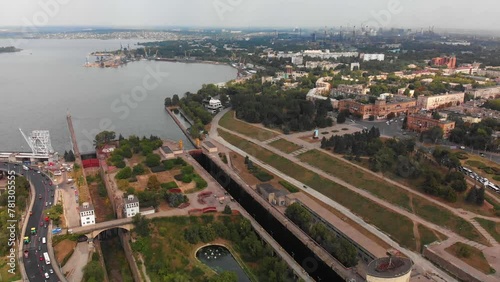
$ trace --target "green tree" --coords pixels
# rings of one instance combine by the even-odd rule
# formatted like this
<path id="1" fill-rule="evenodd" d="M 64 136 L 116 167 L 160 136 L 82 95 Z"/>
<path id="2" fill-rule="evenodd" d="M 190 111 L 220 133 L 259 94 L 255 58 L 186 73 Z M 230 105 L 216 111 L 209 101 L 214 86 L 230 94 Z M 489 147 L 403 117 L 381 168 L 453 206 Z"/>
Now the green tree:
<path id="1" fill-rule="evenodd" d="M 132 177 L 132 169 L 129 167 L 125 167 L 118 172 L 115 177 L 117 179 L 128 179 Z"/>
<path id="2" fill-rule="evenodd" d="M 136 175 L 141 175 L 145 173 L 145 169 L 143 165 L 142 164 L 138 164 L 133 167 L 133 174 Z"/>
<path id="3" fill-rule="evenodd" d="M 149 226 L 150 220 L 149 220 L 144 216 L 139 213 L 133 217 L 133 223 L 135 228 L 134 230 L 139 236 L 146 237 L 150 235 L 150 231 Z"/>
<path id="4" fill-rule="evenodd" d="M 232 214 L 232 212 L 231 208 L 227 205 L 226 205 L 223 212 L 225 214 Z"/>
<path id="5" fill-rule="evenodd" d="M 147 188 L 148 190 L 152 190 L 154 191 L 159 190 L 160 186 L 160 182 L 158 180 L 156 175 L 151 175 L 148 180 L 147 184 Z"/>
<path id="6" fill-rule="evenodd" d="M 104 271 L 99 262 L 100 261 L 96 261 L 92 260 L 84 267 L 83 272 L 83 277 L 85 281 L 104 281 Z"/>
<path id="7" fill-rule="evenodd" d="M 174 94 L 172 98 L 172 105 L 174 106 L 178 106 L 180 102 L 180 100 L 178 94 Z"/>
<path id="8" fill-rule="evenodd" d="M 161 159 L 162 158 L 158 155 L 153 153 L 151 153 L 146 156 L 145 164 L 149 167 L 154 167 L 159 166 Z"/>
<path id="9" fill-rule="evenodd" d="M 116 138 L 116 135 L 114 131 L 102 131 L 95 136 L 94 144 L 95 148 L 102 148 L 102 146 L 103 146 Z"/>

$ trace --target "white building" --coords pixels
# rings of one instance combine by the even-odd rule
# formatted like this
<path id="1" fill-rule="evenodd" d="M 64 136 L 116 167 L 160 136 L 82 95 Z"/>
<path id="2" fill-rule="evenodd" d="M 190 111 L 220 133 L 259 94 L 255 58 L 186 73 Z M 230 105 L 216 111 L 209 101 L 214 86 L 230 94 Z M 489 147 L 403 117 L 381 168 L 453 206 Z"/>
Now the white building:
<path id="1" fill-rule="evenodd" d="M 371 61 L 375 60 L 380 61 L 384 61 L 385 57 L 385 55 L 383 54 L 361 54 L 360 56 L 363 61 Z"/>
<path id="2" fill-rule="evenodd" d="M 80 208 L 80 216 L 81 226 L 84 226 L 91 225 L 95 224 L 95 213 L 93 205 L 89 204 L 88 202 L 84 202 Z"/>
<path id="3" fill-rule="evenodd" d="M 295 65 L 302 65 L 303 63 L 303 56 L 301 55 L 299 56 L 293 56 L 291 59 L 291 63 Z"/>
<path id="4" fill-rule="evenodd" d="M 205 106 L 207 109 L 213 113 L 215 113 L 219 111 L 222 107 L 221 101 L 219 99 L 215 99 L 211 98 Z"/>
<path id="5" fill-rule="evenodd" d="M 139 213 L 139 202 L 138 198 L 133 195 L 128 195 L 126 199 L 124 199 L 125 204 L 124 205 L 124 215 L 127 217 L 132 217 Z"/>

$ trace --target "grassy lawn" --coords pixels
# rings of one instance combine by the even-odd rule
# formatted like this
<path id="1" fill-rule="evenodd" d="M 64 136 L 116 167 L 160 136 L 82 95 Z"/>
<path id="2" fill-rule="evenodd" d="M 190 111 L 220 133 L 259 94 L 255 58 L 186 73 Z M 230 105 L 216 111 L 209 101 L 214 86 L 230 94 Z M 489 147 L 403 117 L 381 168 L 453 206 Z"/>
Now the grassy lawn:
<path id="1" fill-rule="evenodd" d="M 420 235 L 421 246 L 421 250 L 419 250 L 420 252 L 423 250 L 424 246 L 434 242 L 437 241 L 441 241 L 432 230 L 420 224 L 418 224 L 418 231 Z M 446 238 L 447 237 L 443 235 L 443 237 L 445 237 Z"/>
<path id="2" fill-rule="evenodd" d="M 472 224 L 461 218 L 455 215 L 448 210 L 437 206 L 426 200 L 422 198 L 414 198 L 413 201 L 414 210 L 417 215 L 426 220 L 448 229 L 468 239 L 478 242 L 482 244 L 488 245 L 488 241 L 477 231 Z"/>
<path id="3" fill-rule="evenodd" d="M 247 136 L 260 141 L 264 141 L 275 137 L 280 134 L 254 126 L 248 124 L 244 122 L 237 120 L 233 118 L 234 111 L 229 111 L 219 120 L 219 125 L 228 129 Z"/>
<path id="4" fill-rule="evenodd" d="M 495 222 L 481 218 L 475 218 L 476 221 L 489 233 L 494 237 L 497 242 L 500 242 L 500 223 Z"/>
<path id="5" fill-rule="evenodd" d="M 331 174 L 356 187 L 367 191 L 375 195 L 379 198 L 383 199 L 395 205 L 400 206 L 409 211 L 412 212 L 409 202 L 408 192 L 403 191 L 399 188 L 382 180 L 379 178 L 368 173 L 364 172 L 345 162 L 337 159 L 323 152 L 316 150 L 312 150 L 298 156 L 300 160 Z"/>
<path id="6" fill-rule="evenodd" d="M 302 147 L 296 144 L 283 139 L 279 139 L 275 141 L 274 141 L 268 144 L 278 149 L 283 152 L 287 153 L 288 154 L 298 150 L 302 148 Z"/>
<path id="7" fill-rule="evenodd" d="M 15 270 L 16 270 L 14 274 L 13 274 L 9 272 L 10 266 L 6 263 L 10 263 L 9 262 L 8 258 L 5 256 L 0 259 L 0 281 L 15 281 L 22 280 L 22 277 L 20 273 L 19 268 L 18 262 L 16 256 L 16 260 L 15 264 L 16 266 Z M 16 255 L 17 257 L 17 252 Z"/>
<path id="8" fill-rule="evenodd" d="M 483 253 L 478 249 L 474 247 L 458 242 L 453 245 L 445 249 L 449 253 L 463 261 L 469 265 L 482 272 L 486 274 L 490 274 L 494 272 L 493 268 L 489 264 L 485 258 Z"/>
<path id="9" fill-rule="evenodd" d="M 451 230 L 464 237 L 482 243 L 487 243 L 484 237 L 469 223 L 445 209 L 435 205 L 424 198 L 417 196 L 413 196 L 413 202 L 417 204 L 412 211 L 409 201 L 409 192 L 408 192 L 377 177 L 362 171 L 344 162 L 317 150 L 312 150 L 300 155 L 299 159 L 335 176 L 354 186 L 368 191 L 380 198 L 395 205 L 400 206 L 418 215 L 428 221 L 441 226 L 446 226 Z"/>
<path id="10" fill-rule="evenodd" d="M 283 173 L 290 176 L 332 199 L 338 202 L 363 218 L 367 222 L 376 226 L 381 230 L 388 234 L 396 241 L 402 245 L 410 249 L 415 250 L 415 240 L 413 232 L 413 223 L 409 218 L 389 210 L 353 192 L 347 188 L 320 176 L 300 166 L 257 145 L 219 129 L 220 136 L 230 143 L 262 161 L 274 167 Z"/>

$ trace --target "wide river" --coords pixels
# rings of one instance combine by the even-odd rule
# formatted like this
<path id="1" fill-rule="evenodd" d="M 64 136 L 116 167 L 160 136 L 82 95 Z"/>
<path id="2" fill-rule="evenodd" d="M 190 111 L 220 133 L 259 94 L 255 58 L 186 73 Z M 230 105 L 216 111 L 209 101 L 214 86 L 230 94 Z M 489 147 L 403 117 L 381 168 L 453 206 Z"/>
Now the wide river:
<path id="1" fill-rule="evenodd" d="M 88 54 L 98 50 L 118 50 L 121 44 L 125 47 L 135 48 L 137 41 L 117 40 L 23 40 L 14 44 L 23 52 L 0 54 L 0 151 L 31 151 L 18 129 L 21 128 L 26 135 L 33 130 L 49 130 L 53 148 L 60 153 L 72 149 L 66 119 L 67 111 L 71 113 L 81 152 L 91 151 L 95 134 L 103 130 L 112 130 L 124 136 L 132 135 L 145 136 L 155 135 L 165 139 L 180 140 L 189 148 L 190 145 L 181 131 L 163 108 L 164 99 L 178 93 L 181 97 L 186 91 L 195 92 L 204 84 L 228 81 L 236 77 L 236 70 L 228 66 L 204 64 L 192 64 L 146 61 L 133 62 L 118 68 L 88 68 L 84 67 Z M 0 47 L 14 45 L 12 41 L 1 38 Z M 88 57 L 89 61 L 93 61 L 95 57 Z"/>

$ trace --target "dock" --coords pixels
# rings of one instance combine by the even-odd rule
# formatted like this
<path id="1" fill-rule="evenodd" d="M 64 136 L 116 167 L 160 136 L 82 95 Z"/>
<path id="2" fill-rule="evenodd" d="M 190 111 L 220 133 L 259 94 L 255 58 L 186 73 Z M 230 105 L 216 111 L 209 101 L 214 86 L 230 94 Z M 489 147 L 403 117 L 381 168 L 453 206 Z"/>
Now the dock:
<path id="1" fill-rule="evenodd" d="M 199 149 L 198 145 L 197 147 L 197 142 L 191 137 L 187 129 L 182 124 L 178 119 L 176 115 L 173 113 L 169 107 L 165 107 L 165 109 L 167 112 L 172 118 L 177 125 L 183 132 L 184 134 L 194 147 L 195 148 Z"/>

